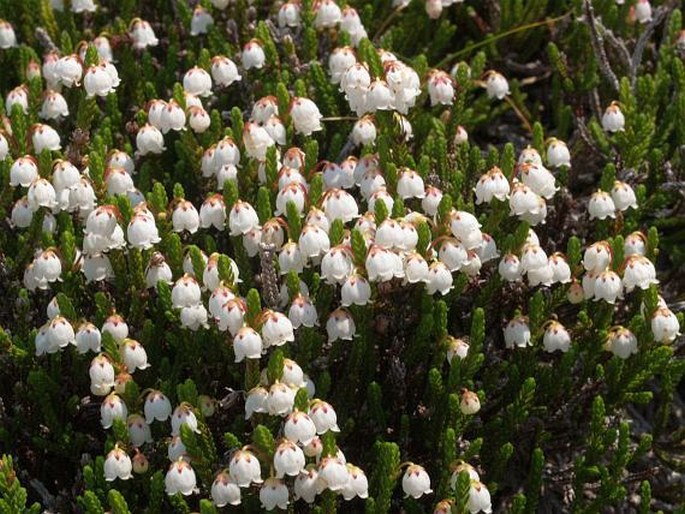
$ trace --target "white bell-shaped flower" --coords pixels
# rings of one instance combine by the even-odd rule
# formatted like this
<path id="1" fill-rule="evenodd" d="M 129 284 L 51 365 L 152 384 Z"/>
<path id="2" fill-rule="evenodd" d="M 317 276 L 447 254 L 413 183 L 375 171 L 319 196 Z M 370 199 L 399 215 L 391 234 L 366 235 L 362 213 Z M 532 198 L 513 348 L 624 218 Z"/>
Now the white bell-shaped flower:
<path id="1" fill-rule="evenodd" d="M 186 425 L 191 430 L 196 433 L 200 433 L 196 416 L 192 409 L 188 404 L 182 403 L 175 408 L 171 417 L 172 436 L 180 435 L 181 431 L 181 426 Z"/>
<path id="2" fill-rule="evenodd" d="M 604 345 L 605 350 L 609 351 L 620 358 L 625 359 L 638 352 L 638 343 L 637 338 L 631 331 L 624 327 L 620 326 L 611 327 Z"/>
<path id="3" fill-rule="evenodd" d="M 144 411 L 146 423 L 150 424 L 154 421 L 166 421 L 171 416 L 172 410 L 171 404 L 168 398 L 160 391 L 152 390 L 147 394 L 144 406 Z"/>
<path id="4" fill-rule="evenodd" d="M 657 309 L 652 316 L 650 324 L 655 341 L 666 344 L 671 343 L 680 335 L 680 325 L 677 317 L 669 308 L 664 306 Z"/>
<path id="5" fill-rule="evenodd" d="M 430 478 L 428 474 L 422 466 L 414 464 L 410 464 L 407 468 L 402 479 L 402 487 L 405 497 L 410 497 L 417 499 L 424 495 L 432 492 Z"/>
<path id="6" fill-rule="evenodd" d="M 211 61 L 211 74 L 214 81 L 218 86 L 228 87 L 235 82 L 240 81 L 242 78 L 239 73 L 236 64 L 230 59 L 224 56 L 214 56 Z"/>
<path id="7" fill-rule="evenodd" d="M 605 111 L 602 117 L 601 123 L 604 130 L 608 132 L 619 132 L 625 130 L 625 118 L 617 102 L 612 102 Z"/>
<path id="8" fill-rule="evenodd" d="M 543 345 L 546 352 L 551 353 L 556 351 L 567 352 L 569 349 L 571 342 L 571 338 L 565 327 L 557 321 L 553 320 L 545 324 L 545 331 L 543 337 Z"/>
<path id="9" fill-rule="evenodd" d="M 261 336 L 253 328 L 245 326 L 239 329 L 233 340 L 233 345 L 235 356 L 235 362 L 242 362 L 245 358 L 252 359 L 259 359 L 264 348 Z"/>
<path id="10" fill-rule="evenodd" d="M 216 477 L 212 484 L 210 492 L 214 505 L 220 508 L 229 505 L 241 505 L 241 492 L 239 487 L 229 473 L 225 471 L 221 471 Z"/>
<path id="11" fill-rule="evenodd" d="M 126 452 L 117 446 L 109 452 L 104 462 L 104 472 L 105 480 L 109 482 L 116 480 L 116 479 L 127 480 L 132 477 L 132 461 Z"/>
<path id="12" fill-rule="evenodd" d="M 276 447 L 273 460 L 275 472 L 277 478 L 283 478 L 285 475 L 290 476 L 297 476 L 305 468 L 305 456 L 302 450 L 293 442 L 289 440 L 285 440 Z"/>
<path id="13" fill-rule="evenodd" d="M 111 427 L 115 419 L 119 419 L 125 422 L 128 415 L 128 411 L 125 402 L 118 396 L 114 393 L 110 393 L 103 401 L 100 408 L 101 425 L 106 429 Z"/>
<path id="14" fill-rule="evenodd" d="M 165 477 L 165 490 L 168 496 L 172 496 L 178 493 L 187 496 L 198 492 L 195 473 L 189 462 L 183 459 L 179 459 L 170 465 Z"/>
<path id="15" fill-rule="evenodd" d="M 518 347 L 525 347 L 531 345 L 531 333 L 528 324 L 528 318 L 523 316 L 516 316 L 508 322 L 504 330 L 505 348 L 511 349 Z"/>

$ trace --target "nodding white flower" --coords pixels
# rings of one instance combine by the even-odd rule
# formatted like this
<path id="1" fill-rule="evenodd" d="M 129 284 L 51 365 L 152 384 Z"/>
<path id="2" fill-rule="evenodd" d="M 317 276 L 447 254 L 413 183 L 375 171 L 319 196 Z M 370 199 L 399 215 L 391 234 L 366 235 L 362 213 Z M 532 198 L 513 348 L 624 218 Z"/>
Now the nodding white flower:
<path id="1" fill-rule="evenodd" d="M 114 91 L 114 84 L 112 78 L 103 64 L 89 67 L 86 72 L 84 78 L 84 86 L 88 99 L 97 96 L 104 97 Z"/>
<path id="2" fill-rule="evenodd" d="M 268 391 L 262 387 L 255 387 L 246 394 L 245 403 L 245 419 L 250 419 L 253 413 L 268 413 L 267 404 Z"/>
<path id="3" fill-rule="evenodd" d="M 234 236 L 243 235 L 247 233 L 251 230 L 259 226 L 259 219 L 256 211 L 249 203 L 239 200 L 233 205 L 233 206 L 229 214 L 229 221 L 230 235 Z"/>
<path id="4" fill-rule="evenodd" d="M 253 122 L 246 122 L 243 131 L 243 143 L 245 146 L 246 151 L 249 156 L 260 161 L 264 161 L 266 158 L 266 154 L 269 147 L 275 145 L 275 141 L 270 136 L 266 129 Z"/>
<path id="5" fill-rule="evenodd" d="M 98 36 L 92 41 L 95 47 L 101 60 L 109 62 L 113 62 L 113 57 L 111 45 L 108 38 L 104 36 Z"/>
<path id="6" fill-rule="evenodd" d="M 295 97 L 292 101 L 290 109 L 290 115 L 296 132 L 306 136 L 310 136 L 313 132 L 322 130 L 321 121 L 322 116 L 316 104 L 310 99 L 302 97 Z"/>
<path id="7" fill-rule="evenodd" d="M 333 432 L 339 432 L 340 430 L 337 424 L 337 414 L 330 404 L 322 400 L 315 399 L 311 402 L 308 414 L 310 418 L 313 422 L 316 428 L 316 433 L 320 435 L 325 433 L 329 430 Z"/>
<path id="8" fill-rule="evenodd" d="M 153 441 L 150 428 L 141 415 L 137 414 L 133 414 L 128 417 L 126 423 L 131 444 L 135 447 L 139 447 L 146 443 L 149 443 Z"/>
<path id="9" fill-rule="evenodd" d="M 161 110 L 159 122 L 161 126 L 159 127 L 163 134 L 167 134 L 170 130 L 177 131 L 184 130 L 186 122 L 186 114 L 176 101 L 172 100 L 164 104 L 164 108 Z"/>
<path id="10" fill-rule="evenodd" d="M 299 274 L 303 271 L 306 259 L 302 254 L 297 244 L 291 241 L 287 242 L 289 243 L 284 244 L 279 254 L 278 260 L 279 262 L 280 274 L 283 275 L 288 273 L 292 270 Z"/>
<path id="11" fill-rule="evenodd" d="M 491 70 L 486 73 L 487 77 L 485 82 L 486 92 L 489 98 L 496 98 L 500 100 L 510 94 L 509 84 L 503 75 L 495 71 Z"/>
<path id="12" fill-rule="evenodd" d="M 285 384 L 297 389 L 305 386 L 307 381 L 304 373 L 302 369 L 294 360 L 286 358 L 283 365 L 283 373 L 280 381 Z M 266 375 L 264 375 L 265 384 L 268 382 Z"/>
<path id="13" fill-rule="evenodd" d="M 601 122 L 603 130 L 610 132 L 620 132 L 625 130 L 625 119 L 623 114 L 620 109 L 618 102 L 614 101 L 608 106 L 603 115 Z"/>
<path id="14" fill-rule="evenodd" d="M 588 211 L 591 219 L 598 219 L 603 220 L 607 218 L 616 218 L 616 206 L 610 194 L 601 190 L 599 190 L 591 195 L 588 206 Z"/>
<path id="15" fill-rule="evenodd" d="M 33 272 L 34 278 L 38 283 L 38 289 L 48 289 L 48 284 L 59 280 L 62 272 L 62 264 L 60 259 L 54 249 L 47 249 L 39 254 L 33 261 Z"/>
<path id="16" fill-rule="evenodd" d="M 460 405 L 460 409 L 463 415 L 474 415 L 480 410 L 481 406 L 480 399 L 476 393 L 468 390 L 464 388 L 461 393 Z"/>
<path id="17" fill-rule="evenodd" d="M 62 160 L 56 160 L 53 166 L 53 170 L 52 183 L 55 190 L 59 193 L 66 189 L 76 186 L 81 178 L 79 170 L 72 164 L 68 161 Z"/>
<path id="18" fill-rule="evenodd" d="M 255 330 L 246 326 L 239 329 L 233 340 L 233 345 L 235 356 L 235 362 L 242 362 L 245 358 L 252 359 L 259 359 L 264 348 L 261 336 Z"/>
<path id="19" fill-rule="evenodd" d="M 508 322 L 504 330 L 505 345 L 507 349 L 511 349 L 515 347 L 525 347 L 531 345 L 531 333 L 528 324 L 528 318 L 524 316 L 516 316 Z"/>
<path id="20" fill-rule="evenodd" d="M 326 190 L 337 189 L 351 189 L 354 185 L 354 167 L 356 166 L 356 162 L 355 158 L 349 158 L 340 165 L 333 162 L 326 162 L 323 166 L 322 172 L 324 184 Z"/>
<path id="21" fill-rule="evenodd" d="M 570 335 L 563 325 L 557 321 L 551 320 L 545 326 L 545 331 L 543 337 L 543 345 L 546 352 L 551 353 L 556 351 L 567 352 L 569 349 L 571 341 Z"/>
<path id="22" fill-rule="evenodd" d="M 411 496 L 412 498 L 417 499 L 424 495 L 432 492 L 430 478 L 428 474 L 422 466 L 414 464 L 410 464 L 407 468 L 402 479 L 402 488 L 406 498 Z"/>
<path id="23" fill-rule="evenodd" d="M 667 307 L 661 307 L 656 310 L 651 319 L 651 329 L 656 342 L 667 344 L 673 342 L 680 333 L 680 326 L 677 316 Z"/>
<path id="24" fill-rule="evenodd" d="M 291 168 L 283 165 L 278 172 L 278 185 L 279 191 L 292 184 L 297 184 L 301 186 L 307 191 L 308 185 L 307 181 L 298 169 Z M 329 169 L 333 165 L 339 168 L 338 164 L 329 163 L 324 166 Z"/>
<path id="25" fill-rule="evenodd" d="M 284 416 L 288 415 L 293 409 L 295 397 L 295 390 L 286 384 L 276 381 L 269 389 L 266 401 L 266 405 L 268 413 L 275 416 L 279 415 Z"/>
<path id="26" fill-rule="evenodd" d="M 330 223 L 337 219 L 341 219 L 345 223 L 359 217 L 359 208 L 357 203 L 353 196 L 341 189 L 337 189 L 333 188 L 328 190 L 324 195 L 322 207 Z"/>
<path id="27" fill-rule="evenodd" d="M 464 127 L 460 125 L 459 125 L 456 130 L 453 142 L 456 146 L 466 143 L 468 140 L 468 133 Z"/>
<path id="28" fill-rule="evenodd" d="M 374 144 L 377 136 L 377 131 L 372 116 L 362 116 L 354 125 L 351 134 L 351 138 L 354 144 L 358 146 Z"/>
<path id="29" fill-rule="evenodd" d="M 203 228 L 208 228 L 213 226 L 218 230 L 224 230 L 226 219 L 225 205 L 222 194 L 215 194 L 206 199 L 201 206 L 199 214 L 200 218 L 200 226 Z"/>
<path id="30" fill-rule="evenodd" d="M 379 110 L 389 110 L 394 108 L 394 92 L 389 87 L 386 81 L 379 79 L 375 79 L 369 86 L 365 98 L 365 109 L 367 112 L 374 113 Z"/>
<path id="31" fill-rule="evenodd" d="M 12 25 L 8 22 L 4 20 L 0 20 L 0 49 L 6 49 L 18 46 L 17 45 L 17 39 Z"/>
<path id="32" fill-rule="evenodd" d="M 267 310 L 264 314 L 264 320 L 261 329 L 261 334 L 263 342 L 265 348 L 271 346 L 280 346 L 288 342 L 294 341 L 293 325 L 288 317 L 278 311 Z"/>
<path id="33" fill-rule="evenodd" d="M 316 458 L 317 462 L 320 458 L 323 450 L 323 445 L 320 438 L 317 436 L 310 441 L 310 443 L 304 446 L 303 450 L 306 456 Z"/>
<path id="34" fill-rule="evenodd" d="M 288 317 L 291 321 L 294 328 L 296 329 L 302 326 L 309 327 L 318 326 L 318 314 L 315 305 L 307 298 L 301 294 L 298 294 L 292 301 L 291 306 L 288 312 Z"/>
<path id="35" fill-rule="evenodd" d="M 322 229 L 317 226 L 311 225 L 305 225 L 302 230 L 298 243 L 300 252 L 305 259 L 309 259 L 316 258 L 330 249 L 330 241 L 327 233 Z"/>
<path id="36" fill-rule="evenodd" d="M 275 451 L 273 460 L 277 478 L 282 478 L 286 475 L 291 476 L 297 476 L 305 468 L 305 456 L 302 450 L 293 442 L 289 440 L 285 440 L 278 445 Z"/>
<path id="37" fill-rule="evenodd" d="M 127 228 L 127 238 L 130 246 L 137 249 L 144 250 L 150 249 L 155 244 L 161 241 L 154 219 L 148 217 L 143 215 L 134 215 Z"/>
<path id="38" fill-rule="evenodd" d="M 211 63 L 211 74 L 214 81 L 218 86 L 228 87 L 235 82 L 240 81 L 242 78 L 238 71 L 236 64 L 229 58 L 220 55 L 212 58 Z"/>
<path id="39" fill-rule="evenodd" d="M 39 115 L 42 119 L 51 120 L 69 116 L 69 110 L 68 105 L 64 96 L 57 92 L 49 90 L 45 94 L 44 101 L 43 101 Z"/>
<path id="40" fill-rule="evenodd" d="M 620 326 L 611 327 L 604 345 L 604 349 L 611 352 L 615 355 L 622 359 L 627 359 L 630 355 L 638 353 L 638 343 L 637 338 L 631 331 L 624 327 Z"/>
<path id="41" fill-rule="evenodd" d="M 110 482 L 117 479 L 126 480 L 130 479 L 132 476 L 132 461 L 126 452 L 117 446 L 109 452 L 104 462 L 104 474 L 106 481 Z"/>
<path id="42" fill-rule="evenodd" d="M 528 286 L 533 287 L 540 285 L 547 286 L 547 287 L 551 286 L 554 281 L 554 271 L 550 265 L 549 266 L 549 261 L 543 266 L 529 270 L 528 271 Z"/>
<path id="43" fill-rule="evenodd" d="M 225 182 L 229 181 L 237 183 L 238 172 L 237 167 L 231 164 L 224 164 L 216 173 L 217 190 L 222 191 L 224 188 Z"/>
<path id="44" fill-rule="evenodd" d="M 129 27 L 129 35 L 133 42 L 133 48 L 137 50 L 142 50 L 150 46 L 157 46 L 159 42 L 151 26 L 147 21 L 136 18 L 131 23 Z"/>
<path id="45" fill-rule="evenodd" d="M 428 279 L 429 267 L 427 262 L 423 256 L 415 252 L 409 252 L 404 257 L 404 270 L 405 280 L 410 283 L 426 282 Z"/>
<path id="46" fill-rule="evenodd" d="M 44 55 L 42 67 L 42 75 L 46 80 L 48 89 L 55 89 L 60 87 L 59 78 L 56 72 L 56 66 L 59 59 L 60 58 L 58 53 L 54 51 L 49 51 Z"/>
<path id="47" fill-rule="evenodd" d="M 365 112 L 366 94 L 371 83 L 371 79 L 367 64 L 356 62 L 345 70 L 341 77 L 340 84 L 340 90 L 345 92 L 351 108 L 360 115 Z"/>
<path id="48" fill-rule="evenodd" d="M 289 491 L 286 485 L 281 479 L 272 477 L 265 480 L 260 489 L 259 494 L 260 501 L 263 508 L 269 511 L 274 509 L 277 507 L 283 510 L 287 509 L 288 503 Z"/>
<path id="49" fill-rule="evenodd" d="M 583 258 L 583 266 L 588 271 L 599 273 L 609 267 L 612 262 L 612 252 L 611 245 L 606 241 L 599 241 L 591 245 L 585 250 Z"/>
<path id="50" fill-rule="evenodd" d="M 323 257 L 321 261 L 321 274 L 327 283 L 332 284 L 341 284 L 345 282 L 348 276 L 352 273 L 353 267 L 352 259 L 348 247 L 340 245 L 329 250 Z"/>
<path id="51" fill-rule="evenodd" d="M 159 281 L 162 281 L 168 284 L 172 284 L 172 271 L 170 267 L 166 262 L 164 256 L 158 252 L 155 252 L 151 258 L 149 263 L 145 271 L 146 284 L 148 288 L 156 288 Z"/>
<path id="52" fill-rule="evenodd" d="M 313 503 L 318 495 L 325 489 L 325 484 L 319 479 L 319 475 L 315 468 L 312 467 L 301 472 L 296 478 L 294 484 L 294 499 L 297 500 L 302 499 L 307 503 Z"/>
<path id="53" fill-rule="evenodd" d="M 251 114 L 250 120 L 259 124 L 264 124 L 273 116 L 279 116 L 278 99 L 272 95 L 262 97 L 254 103 Z"/>
<path id="54" fill-rule="evenodd" d="M 303 151 L 299 148 L 295 147 L 291 147 L 285 152 L 283 160 L 283 165 L 295 169 L 300 170 L 304 167 L 305 159 L 305 155 Z"/>
<path id="55" fill-rule="evenodd" d="M 351 500 L 355 497 L 363 498 L 368 498 L 368 480 L 364 472 L 360 468 L 349 463 L 346 464 L 348 470 L 349 480 L 347 484 L 341 492 L 345 500 Z"/>
<path id="56" fill-rule="evenodd" d="M 105 172 L 105 182 L 107 186 L 107 193 L 113 196 L 125 194 L 135 188 L 132 178 L 123 168 L 107 168 Z"/>
<path id="57" fill-rule="evenodd" d="M 278 24 L 281 29 L 288 27 L 294 28 L 300 26 L 301 22 L 300 14 L 301 8 L 299 2 L 289 0 L 280 7 L 278 14 Z"/>
<path id="58" fill-rule="evenodd" d="M 241 495 L 240 488 L 228 472 L 222 470 L 216 477 L 211 487 L 210 495 L 213 501 L 214 505 L 220 508 L 229 505 L 239 505 L 241 502 Z"/>
<path id="59" fill-rule="evenodd" d="M 287 416 L 284 426 L 284 434 L 286 438 L 294 443 L 300 443 L 304 446 L 308 445 L 316 436 L 316 426 L 308 415 L 303 412 L 295 410 Z"/>
<path id="60" fill-rule="evenodd" d="M 552 279 L 554 283 L 567 283 L 571 282 L 571 269 L 564 255 L 559 252 L 556 252 L 548 258 L 548 263 L 552 270 L 553 275 Z"/>
<path id="61" fill-rule="evenodd" d="M 611 197 L 617 210 L 621 211 L 625 211 L 630 208 L 637 209 L 638 207 L 635 193 L 630 185 L 624 182 L 619 181 L 615 181 L 611 191 Z"/>
<path id="62" fill-rule="evenodd" d="M 15 160 L 10 168 L 10 176 L 9 183 L 11 187 L 18 187 L 16 186 L 28 187 L 37 179 L 39 178 L 39 172 L 36 159 L 30 155 L 26 155 Z"/>
<path id="63" fill-rule="evenodd" d="M 416 171 L 408 169 L 404 169 L 400 174 L 397 183 L 397 192 L 400 197 L 404 199 L 413 198 L 424 198 L 425 194 L 424 182 L 421 176 Z"/>
<path id="64" fill-rule="evenodd" d="M 403 263 L 400 256 L 395 252 L 374 244 L 369 251 L 365 263 L 367 274 L 370 281 L 375 281 L 382 282 L 391 280 L 396 277 L 401 279 L 404 275 Z"/>
<path id="65" fill-rule="evenodd" d="M 148 368 L 147 355 L 145 349 L 138 341 L 131 339 L 124 339 L 119 348 L 121 357 L 129 373 L 134 373 L 136 369 L 142 370 Z"/>
<path id="66" fill-rule="evenodd" d="M 634 14 L 635 18 L 639 23 L 644 24 L 649 23 L 652 19 L 652 8 L 649 0 L 638 0 L 634 6 L 631 10 L 631 14 L 635 13 Z"/>
<path id="67" fill-rule="evenodd" d="M 333 50 L 329 58 L 328 65 L 329 73 L 331 77 L 331 82 L 334 84 L 339 84 L 344 73 L 352 66 L 357 63 L 355 52 L 351 47 L 338 47 Z"/>
<path id="68" fill-rule="evenodd" d="M 171 292 L 172 305 L 176 308 L 180 308 L 194 306 L 201 302 L 201 289 L 195 277 L 185 274 L 177 280 Z"/>
<path id="69" fill-rule="evenodd" d="M 222 308 L 227 302 L 236 298 L 231 289 L 222 284 L 215 288 L 210 296 L 208 304 L 209 312 L 212 314 L 213 318 L 217 318 Z"/>
<path id="70" fill-rule="evenodd" d="M 224 331 L 228 330 L 231 334 L 235 336 L 243 325 L 244 323 L 244 317 L 246 310 L 246 306 L 243 300 L 239 298 L 234 298 L 224 303 L 215 319 L 217 323 L 219 330 Z"/>
<path id="71" fill-rule="evenodd" d="M 82 266 L 82 272 L 84 273 L 87 283 L 112 279 L 114 276 L 114 272 L 109 258 L 105 255 L 85 255 Z"/>
<path id="72" fill-rule="evenodd" d="M 172 496 L 180 492 L 182 495 L 187 496 L 198 492 L 196 484 L 196 474 L 188 461 L 179 458 L 178 460 L 170 465 L 165 477 L 165 490 L 168 495 Z"/>
<path id="73" fill-rule="evenodd" d="M 451 364 L 455 356 L 462 360 L 467 357 L 470 345 L 462 339 L 455 338 L 451 336 L 448 336 L 448 344 L 446 353 L 446 357 L 449 364 Z"/>
<path id="74" fill-rule="evenodd" d="M 115 342 L 119 343 L 129 336 L 129 328 L 123 317 L 116 313 L 109 316 L 105 321 L 101 329 L 103 333 L 107 332 L 112 336 Z"/>
<path id="75" fill-rule="evenodd" d="M 459 211 L 453 210 L 450 215 L 450 226 L 452 234 L 459 239 L 467 250 L 471 250 L 479 247 L 482 243 L 482 234 L 480 230 L 480 224 L 474 215 L 465 211 Z"/>
<path id="76" fill-rule="evenodd" d="M 24 114 L 28 114 L 28 88 L 23 85 L 15 88 L 8 93 L 6 97 L 5 103 L 5 107 L 7 115 L 10 116 L 12 112 L 14 105 L 19 105 L 21 108 Z"/>
<path id="77" fill-rule="evenodd" d="M 245 70 L 249 70 L 253 68 L 260 69 L 264 66 L 266 57 L 260 41 L 255 39 L 253 39 L 244 45 L 241 56 L 242 63 Z"/>
<path id="78" fill-rule="evenodd" d="M 468 259 L 461 268 L 460 271 L 470 277 L 474 277 L 478 275 L 482 266 L 482 263 L 478 254 L 477 251 L 469 250 L 468 253 Z"/>
<path id="79" fill-rule="evenodd" d="M 192 305 L 188 307 L 182 307 L 180 315 L 182 326 L 193 331 L 199 330 L 201 328 L 209 328 L 207 321 L 207 310 L 203 304 L 199 303 L 196 305 Z"/>
<path id="80" fill-rule="evenodd" d="M 114 393 L 110 393 L 103 401 L 100 408 L 101 423 L 103 428 L 107 429 L 111 427 L 115 419 L 119 419 L 125 421 L 128 415 L 128 411 L 126 405 L 122 399 Z"/>
<path id="81" fill-rule="evenodd" d="M 522 182 L 527 186 L 535 193 L 540 196 L 547 199 L 551 199 L 559 188 L 555 188 L 555 179 L 552 173 L 541 165 L 538 165 L 530 162 L 526 162 L 518 166 L 521 173 Z"/>
<path id="82" fill-rule="evenodd" d="M 166 108 L 167 102 L 163 100 L 159 99 L 153 99 L 147 104 L 148 116 L 148 122 L 155 127 L 161 130 L 163 128 L 162 117 L 164 109 Z"/>
<path id="83" fill-rule="evenodd" d="M 489 204 L 495 198 L 501 201 L 505 201 L 510 192 L 510 186 L 509 182 L 500 169 L 495 166 L 480 177 L 474 189 L 476 196 L 476 204 L 478 205 L 484 202 Z"/>
<path id="84" fill-rule="evenodd" d="M 551 137 L 548 143 L 546 156 L 548 165 L 552 167 L 557 168 L 564 166 L 571 167 L 570 157 L 570 153 L 565 142 Z"/>
<path id="85" fill-rule="evenodd" d="M 101 354 L 92 359 L 89 370 L 89 375 L 91 382 L 91 392 L 98 396 L 104 396 L 108 395 L 115 382 L 115 372 L 110 360 L 105 354 Z"/>
<path id="86" fill-rule="evenodd" d="M 229 464 L 229 472 L 230 476 L 240 488 L 249 487 L 252 483 L 259 484 L 263 483 L 259 461 L 254 454 L 246 450 L 238 450 L 233 455 Z"/>
<path id="87" fill-rule="evenodd" d="M 10 222 L 13 227 L 20 228 L 26 228 L 30 226 L 34 211 L 29 204 L 27 197 L 23 197 L 15 202 L 12 209 Z"/>
<path id="88" fill-rule="evenodd" d="M 524 245 L 522 252 L 521 263 L 521 271 L 525 273 L 548 266 L 548 258 L 544 250 L 538 245 L 529 243 L 529 244 Z"/>
<path id="89" fill-rule="evenodd" d="M 9 144 L 5 136 L 1 133 L 0 134 L 0 161 L 4 161 L 7 157 L 9 154 Z"/>
<path id="90" fill-rule="evenodd" d="M 82 322 L 79 326 L 75 336 L 75 343 L 78 353 L 83 354 L 87 353 L 88 351 L 99 352 L 101 348 L 101 334 L 98 328 L 90 322 Z M 112 378 L 113 376 L 113 368 L 112 370 Z"/>
<path id="91" fill-rule="evenodd" d="M 499 257 L 499 253 L 496 242 L 493 237 L 488 234 L 484 233 L 482 235 L 482 245 L 475 250 L 481 262 L 484 263 Z"/>
<path id="92" fill-rule="evenodd" d="M 426 186 L 425 194 L 421 202 L 421 206 L 423 210 L 427 215 L 431 216 L 435 216 L 437 213 L 439 204 L 442 199 L 443 195 L 442 191 L 436 187 L 432 186 Z"/>
<path id="93" fill-rule="evenodd" d="M 363 38 L 367 37 L 367 33 L 362 23 L 357 10 L 347 5 L 342 11 L 341 26 L 339 28 L 350 35 L 352 44 L 356 46 Z"/>
<path id="94" fill-rule="evenodd" d="M 151 390 L 146 397 L 144 408 L 145 419 L 147 424 L 152 424 L 155 420 L 163 422 L 167 420 L 171 414 L 172 410 L 171 404 L 168 398 L 161 391 Z"/>
<path id="95" fill-rule="evenodd" d="M 370 195 L 367 201 L 368 211 L 373 214 L 375 212 L 375 208 L 378 201 L 384 202 L 388 212 L 392 212 L 394 201 L 392 195 L 390 195 L 384 185 Z"/>
<path id="96" fill-rule="evenodd" d="M 453 238 L 446 238 L 441 243 L 438 252 L 438 258 L 447 268 L 450 272 L 459 271 L 468 260 L 468 252 L 458 240 Z"/>
<path id="97" fill-rule="evenodd" d="M 330 314 L 326 324 L 326 328 L 328 336 L 328 342 L 331 343 L 339 340 L 353 340 L 356 330 L 354 320 L 349 312 L 342 308 L 338 308 Z"/>
<path id="98" fill-rule="evenodd" d="M 191 20 L 190 33 L 191 36 L 195 36 L 207 33 L 210 26 L 214 24 L 214 20 L 210 13 L 205 8 L 200 5 L 197 5 L 194 10 Z"/>
<path id="99" fill-rule="evenodd" d="M 323 0 L 317 3 L 316 12 L 316 16 L 314 21 L 314 25 L 317 29 L 332 28 L 342 21 L 342 12 L 340 8 L 336 3 L 335 0 Z"/>
<path id="100" fill-rule="evenodd" d="M 83 69 L 82 64 L 78 56 L 74 54 L 71 54 L 58 59 L 57 63 L 55 65 L 55 73 L 60 83 L 69 88 L 80 83 L 83 73 Z"/>
<path id="101" fill-rule="evenodd" d="M 646 238 L 644 234 L 640 231 L 636 231 L 628 235 L 625 240 L 624 245 L 624 254 L 627 258 L 632 255 L 645 255 L 646 251 Z"/>
<path id="102" fill-rule="evenodd" d="M 87 218 L 85 232 L 88 234 L 94 234 L 102 237 L 111 238 L 116 228 L 118 227 L 117 222 L 118 210 L 113 205 L 101 205 L 89 213 Z"/>
<path id="103" fill-rule="evenodd" d="M 169 441 L 167 447 L 167 456 L 170 461 L 174 462 L 180 459 L 190 460 L 187 453 L 187 450 L 180 436 L 172 436 Z"/>
<path id="104" fill-rule="evenodd" d="M 182 403 L 175 408 L 171 417 L 172 435 L 180 435 L 181 427 L 183 424 L 187 425 L 189 429 L 196 433 L 200 433 L 197 423 L 197 419 L 192 409 L 188 404 Z"/>
<path id="105" fill-rule="evenodd" d="M 467 507 L 471 514 L 475 514 L 481 512 L 488 514 L 492 512 L 491 499 L 490 493 L 486 486 L 478 480 L 472 480 L 470 486 Z"/>
<path id="106" fill-rule="evenodd" d="M 350 477 L 345 462 L 338 457 L 332 457 L 325 457 L 319 462 L 318 471 L 318 478 L 323 488 L 327 488 L 332 491 L 343 491 L 348 484 Z"/>
<path id="107" fill-rule="evenodd" d="M 192 234 L 198 231 L 200 223 L 199 213 L 191 202 L 183 199 L 178 201 L 178 202 L 173 212 L 172 217 L 173 230 L 176 232 L 180 232 L 187 231 Z"/>
<path id="108" fill-rule="evenodd" d="M 139 155 L 156 154 L 160 154 L 165 150 L 164 139 L 161 131 L 156 127 L 146 123 L 138 132 L 136 138 L 136 145 Z"/>
<path id="109" fill-rule="evenodd" d="M 299 183 L 291 183 L 279 191 L 276 198 L 276 209 L 274 212 L 275 216 L 286 215 L 287 211 L 287 204 L 292 201 L 300 215 L 303 213 L 306 199 L 306 191 L 303 185 Z"/>
<path id="110" fill-rule="evenodd" d="M 204 97 L 210 96 L 212 92 L 212 79 L 209 73 L 203 69 L 196 66 L 186 72 L 183 78 L 183 87 L 186 92 L 195 96 Z"/>
<path id="111" fill-rule="evenodd" d="M 61 145 L 59 133 L 54 129 L 48 125 L 42 124 L 36 124 L 31 129 L 33 149 L 36 155 L 40 154 L 44 150 L 56 151 L 60 149 Z"/>
<path id="112" fill-rule="evenodd" d="M 444 1 L 442 0 L 425 0 L 425 9 L 428 16 L 432 19 L 438 19 L 442 13 L 443 9 L 443 5 Z"/>
<path id="113" fill-rule="evenodd" d="M 446 72 L 439 70 L 432 70 L 429 75 L 427 87 L 432 106 L 439 105 L 450 105 L 453 103 L 455 94 L 454 87 L 454 82 L 451 76 Z"/>
<path id="114" fill-rule="evenodd" d="M 263 126 L 271 138 L 279 145 L 286 145 L 286 128 L 281 119 L 274 115 L 272 115 Z"/>
<path id="115" fill-rule="evenodd" d="M 643 256 L 634 254 L 628 257 L 624 265 L 623 284 L 625 288 L 626 292 L 630 292 L 636 287 L 644 290 L 649 288 L 650 284 L 657 284 L 656 273 L 654 266 L 650 260 Z"/>
<path id="116" fill-rule="evenodd" d="M 72 0 L 71 4 L 71 8 L 74 13 L 91 12 L 96 12 L 97 8 L 93 0 Z"/>
<path id="117" fill-rule="evenodd" d="M 354 304 L 362 306 L 368 304 L 371 294 L 371 289 L 368 281 L 360 275 L 356 274 L 350 275 L 342 286 L 341 291 L 341 304 L 346 307 Z"/>

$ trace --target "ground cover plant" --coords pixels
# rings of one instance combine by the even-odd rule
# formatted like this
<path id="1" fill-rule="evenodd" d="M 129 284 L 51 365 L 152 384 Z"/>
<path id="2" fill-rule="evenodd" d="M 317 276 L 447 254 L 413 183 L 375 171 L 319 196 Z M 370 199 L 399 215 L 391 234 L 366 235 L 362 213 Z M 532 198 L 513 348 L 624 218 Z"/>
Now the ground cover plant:
<path id="1" fill-rule="evenodd" d="M 0 433 L 0 512 L 162 513 L 259 512 L 276 509 L 295 513 L 684 512 L 683 309 L 685 290 L 685 34 L 679 1 L 636 0 L 375 0 L 371 1 L 297 0 L 0 0 Z"/>

